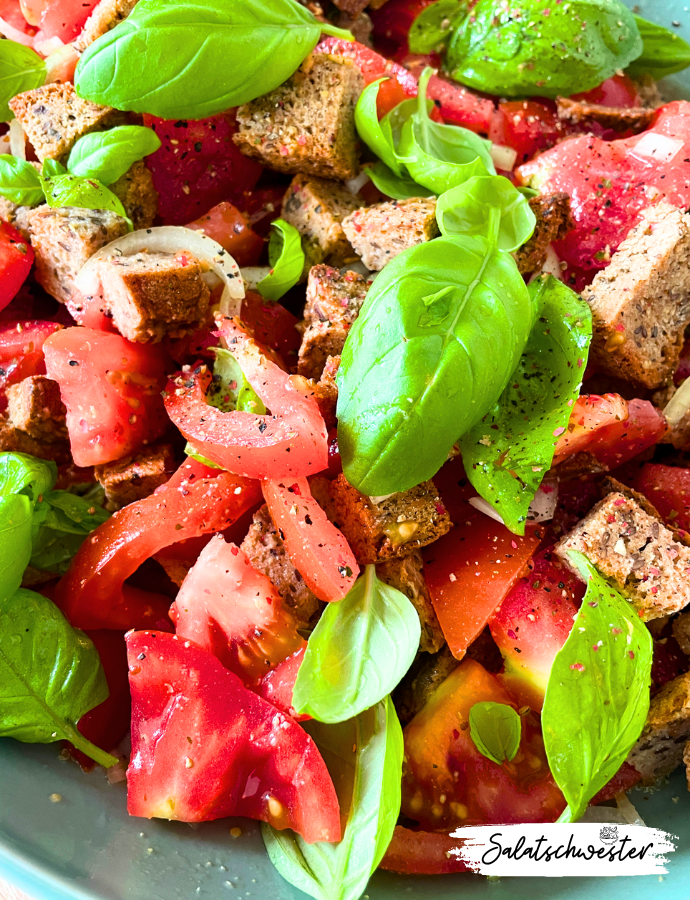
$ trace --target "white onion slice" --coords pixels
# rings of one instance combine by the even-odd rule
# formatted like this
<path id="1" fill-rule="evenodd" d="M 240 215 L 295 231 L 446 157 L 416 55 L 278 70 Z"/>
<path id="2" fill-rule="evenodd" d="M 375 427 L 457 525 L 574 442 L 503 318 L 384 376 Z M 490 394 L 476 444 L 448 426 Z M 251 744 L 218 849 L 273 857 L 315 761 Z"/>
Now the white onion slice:
<path id="1" fill-rule="evenodd" d="M 83 266 L 76 279 L 76 287 L 84 296 L 92 296 L 100 290 L 94 279 L 96 262 L 115 256 L 131 256 L 143 251 L 173 254 L 182 251 L 189 251 L 197 259 L 208 266 L 225 284 L 220 303 L 220 314 L 228 316 L 238 315 L 245 293 L 239 267 L 232 256 L 218 243 L 203 233 L 179 226 L 160 226 L 155 228 L 137 230 L 113 241 L 98 250 Z"/>
<path id="2" fill-rule="evenodd" d="M 16 28 L 9 22 L 6 19 L 0 18 L 0 34 L 6 38 L 13 41 L 30 47 L 33 44 L 35 36 L 26 34 L 22 31 Z"/>
<path id="3" fill-rule="evenodd" d="M 542 482 L 542 484 L 536 494 L 529 508 L 527 517 L 529 521 L 539 523 L 553 520 L 558 498 L 558 482 L 554 481 Z"/>
<path id="4" fill-rule="evenodd" d="M 21 122 L 15 118 L 9 122 L 9 131 L 10 153 L 16 158 L 26 160 L 26 147 L 25 134 Z"/>
<path id="5" fill-rule="evenodd" d="M 515 165 L 517 158 L 517 151 L 510 147 L 497 144 L 492 144 L 490 152 L 495 167 L 504 171 L 512 171 Z"/>
<path id="6" fill-rule="evenodd" d="M 674 427 L 680 423 L 690 408 L 690 378 L 687 378 L 680 386 L 674 394 L 666 406 L 663 411 L 669 426 Z"/>
<path id="7" fill-rule="evenodd" d="M 560 261 L 551 243 L 547 248 L 545 261 L 539 272 L 534 273 L 530 279 L 530 283 L 541 274 L 549 274 L 561 281 L 563 280 L 563 271 L 560 265 Z"/>
<path id="8" fill-rule="evenodd" d="M 641 137 L 639 141 L 631 148 L 629 152 L 636 156 L 654 160 L 658 162 L 670 162 L 684 146 L 684 140 L 677 138 L 673 138 L 667 135 L 652 132 L 648 132 Z"/>
<path id="9" fill-rule="evenodd" d="M 61 39 L 56 36 L 54 36 L 34 44 L 33 49 L 43 57 L 48 57 L 64 48 L 65 44 Z"/>
<path id="10" fill-rule="evenodd" d="M 480 497 L 474 497 L 469 499 L 469 503 L 476 509 L 501 524 L 504 524 L 504 521 L 497 511 L 485 500 Z"/>
<path id="11" fill-rule="evenodd" d="M 359 175 L 345 182 L 346 187 L 353 195 L 357 195 L 362 188 L 369 180 L 369 175 L 367 169 L 363 168 Z"/>
<path id="12" fill-rule="evenodd" d="M 241 269 L 241 274 L 247 290 L 256 290 L 258 283 L 270 274 L 271 270 L 271 266 L 254 266 L 250 267 L 245 267 Z"/>

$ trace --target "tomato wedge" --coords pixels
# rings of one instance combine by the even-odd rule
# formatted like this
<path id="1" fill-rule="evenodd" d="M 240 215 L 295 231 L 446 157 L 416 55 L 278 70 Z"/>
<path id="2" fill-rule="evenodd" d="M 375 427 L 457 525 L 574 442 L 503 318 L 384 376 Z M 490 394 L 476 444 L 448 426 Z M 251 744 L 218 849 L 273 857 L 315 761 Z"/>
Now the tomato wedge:
<path id="1" fill-rule="evenodd" d="M 151 496 L 131 504 L 118 511 L 83 543 L 67 572 L 56 587 L 55 600 L 75 627 L 90 629 L 106 628 L 123 630 L 145 627 L 166 620 L 170 603 L 169 598 L 124 584 L 141 564 L 165 547 L 184 539 L 224 530 L 261 500 L 259 484 L 227 472 L 211 469 L 191 459 L 182 465 L 167 483 L 158 488 Z"/>
<path id="2" fill-rule="evenodd" d="M 394 831 L 393 837 L 380 865 L 381 869 L 404 874 L 429 874 L 434 875 L 470 871 L 466 863 L 451 851 L 460 848 L 464 842 L 447 834 L 434 832 L 416 831 L 397 825 Z"/>
<path id="3" fill-rule="evenodd" d="M 575 453 L 587 450 L 598 445 L 598 432 L 606 426 L 627 422 L 629 415 L 629 403 L 618 394 L 609 393 L 601 395 L 581 395 L 573 405 L 565 432 L 558 438 L 553 459 L 554 466 Z"/>
<path id="4" fill-rule="evenodd" d="M 306 641 L 304 646 L 295 653 L 284 660 L 266 674 L 254 689 L 262 697 L 281 711 L 286 712 L 299 722 L 312 718 L 306 714 L 297 714 L 292 705 L 292 701 L 295 683 L 300 666 L 304 657 L 306 646 Z"/>
<path id="5" fill-rule="evenodd" d="M 339 841 L 341 832 L 338 801 L 331 777 L 312 739 L 290 718 L 247 689 L 236 675 L 225 668 L 212 654 L 175 635 L 151 631 L 131 633 L 127 639 L 132 705 L 132 754 L 128 772 L 128 810 L 131 815 L 200 822 L 232 815 L 244 815 L 267 822 L 277 829 L 293 828 L 307 841 Z"/>
<path id="6" fill-rule="evenodd" d="M 30 272 L 34 259 L 34 252 L 29 242 L 23 238 L 19 232 L 6 222 L 0 222 L 0 310 L 4 309 L 16 295 Z"/>
<path id="7" fill-rule="evenodd" d="M 49 336 L 63 327 L 54 321 L 34 321 L 11 322 L 0 326 L 0 411 L 7 407 L 6 388 L 33 375 L 45 374 L 46 369 L 43 348 L 44 343 Z"/>
<path id="8" fill-rule="evenodd" d="M 647 497 L 659 512 L 663 519 L 674 528 L 690 533 L 690 469 L 647 462 L 642 468 L 632 486 Z"/>

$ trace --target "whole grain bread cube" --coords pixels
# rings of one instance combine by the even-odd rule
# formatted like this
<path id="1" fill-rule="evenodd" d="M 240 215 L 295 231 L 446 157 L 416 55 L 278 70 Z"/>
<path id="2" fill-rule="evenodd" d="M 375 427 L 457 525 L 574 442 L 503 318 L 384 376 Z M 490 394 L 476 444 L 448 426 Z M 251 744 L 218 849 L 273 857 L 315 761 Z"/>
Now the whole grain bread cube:
<path id="1" fill-rule="evenodd" d="M 72 299 L 76 277 L 85 262 L 99 249 L 111 241 L 126 234 L 128 230 L 126 220 L 111 211 L 74 208 L 54 208 L 40 206 L 29 213 L 29 230 L 36 263 L 36 279 L 46 291 L 61 302 L 66 303 Z"/>
<path id="2" fill-rule="evenodd" d="M 536 222 L 534 232 L 527 242 L 515 252 L 514 257 L 520 273 L 524 275 L 530 275 L 541 270 L 546 260 L 548 248 L 555 241 L 563 239 L 573 227 L 569 195 L 564 192 L 555 192 L 534 197 L 529 200 L 529 205 L 536 217 Z"/>
<path id="3" fill-rule="evenodd" d="M 419 653 L 410 670 L 394 691 L 392 697 L 400 722 L 404 726 L 414 718 L 421 710 L 435 691 L 457 667 L 460 663 L 452 654 L 446 645 L 440 651 L 433 654 Z"/>
<path id="4" fill-rule="evenodd" d="M 338 392 L 336 377 L 340 362 L 340 356 L 328 356 L 322 374 L 314 389 L 314 396 L 326 426 L 329 430 L 335 427 L 337 423 L 336 410 L 337 406 Z"/>
<path id="5" fill-rule="evenodd" d="M 433 606 L 423 572 L 423 562 L 421 552 L 417 550 L 408 556 L 389 560 L 377 566 L 377 575 L 384 582 L 407 596 L 414 606 L 419 616 L 421 631 L 419 649 L 429 653 L 436 653 L 446 642 Z"/>
<path id="6" fill-rule="evenodd" d="M 158 203 L 158 194 L 153 185 L 152 174 L 142 160 L 134 163 L 126 173 L 119 179 L 108 187 L 119 198 L 128 216 L 132 220 L 135 230 L 148 228 L 152 226 L 157 213 Z"/>
<path id="7" fill-rule="evenodd" d="M 655 389 L 669 381 L 678 363 L 686 326 L 690 323 L 690 217 L 667 203 L 662 202 L 643 211 L 641 223 L 634 227 L 614 254 L 608 267 L 600 271 L 582 295 L 591 307 L 593 319 L 593 336 L 589 357 L 603 371 L 611 375 L 624 377 L 639 387 Z"/>
<path id="8" fill-rule="evenodd" d="M 43 375 L 35 375 L 27 378 L 7 388 L 7 419 L 9 424 L 39 441 L 64 441 L 68 439 L 66 423 L 66 409 L 61 400 L 59 385 Z"/>
<path id="9" fill-rule="evenodd" d="M 637 133 L 649 127 L 655 115 L 655 109 L 644 106 L 626 108 L 609 106 L 557 96 L 557 110 L 558 118 L 573 124 L 595 121 L 604 127 L 619 131 L 628 131 L 632 130 Z"/>
<path id="10" fill-rule="evenodd" d="M 308 378 L 319 378 L 329 356 L 338 356 L 342 351 L 348 333 L 361 308 L 370 285 L 364 277 L 357 273 L 349 271 L 343 274 L 337 269 L 324 265 L 317 265 L 310 269 L 307 285 L 304 314 L 305 328 L 298 356 L 298 372 Z"/>
<path id="11" fill-rule="evenodd" d="M 138 0 L 100 0 L 94 8 L 84 26 L 82 31 L 74 42 L 74 47 L 80 54 L 92 43 L 128 17 Z"/>
<path id="12" fill-rule="evenodd" d="M 9 101 L 10 108 L 21 124 L 40 161 L 47 159 L 64 160 L 76 141 L 85 134 L 110 127 L 122 118 L 122 114 L 110 107 L 101 106 L 78 97 L 72 83 L 51 83 L 36 89 L 20 93 Z"/>
<path id="13" fill-rule="evenodd" d="M 614 583 L 629 600 L 642 619 L 646 621 L 677 612 L 690 603 L 690 548 L 679 542 L 676 535 L 666 527 L 649 504 L 644 509 L 641 501 L 620 491 L 613 491 L 596 505 L 579 524 L 556 545 L 556 551 L 574 572 L 578 573 L 568 556 L 568 551 L 575 550 L 585 555 L 602 574 Z"/>
<path id="14" fill-rule="evenodd" d="M 118 331 L 128 340 L 143 342 L 158 342 L 165 336 L 179 337 L 199 329 L 206 321 L 210 297 L 210 291 L 204 280 L 201 265 L 191 254 L 175 254 L 142 252 L 129 256 L 114 256 L 97 262 L 95 269 L 102 285 L 104 303 Z"/>
<path id="15" fill-rule="evenodd" d="M 109 509 L 119 509 L 131 503 L 148 497 L 161 485 L 167 482 L 176 468 L 176 464 L 172 446 L 167 444 L 161 444 L 150 447 L 133 456 L 129 456 L 113 462 L 96 466 L 94 470 L 95 476 L 104 489 Z"/>
<path id="16" fill-rule="evenodd" d="M 414 198 L 406 200 L 390 200 L 357 210 L 343 221 L 343 230 L 354 249 L 366 267 L 372 271 L 379 271 L 391 260 L 408 248 L 430 240 L 438 235 L 439 231 L 435 216 L 436 198 Z"/>
<path id="17" fill-rule="evenodd" d="M 350 61 L 319 54 L 312 57 L 286 82 L 275 90 L 239 108 L 237 112 L 238 132 L 232 137 L 241 152 L 260 161 L 272 169 L 293 174 L 300 172 L 325 178 L 345 180 L 355 177 L 359 170 L 359 147 L 354 122 L 354 109 L 365 84 L 359 69 Z"/>
<path id="18" fill-rule="evenodd" d="M 66 464 L 72 461 L 69 442 L 56 440 L 48 441 L 35 439 L 25 432 L 17 428 L 9 422 L 6 416 L 0 414 L 0 452 L 10 452 L 23 453 L 43 459 L 53 460 L 59 464 Z"/>
<path id="19" fill-rule="evenodd" d="M 346 237 L 341 224 L 344 218 L 363 205 L 363 201 L 338 182 L 299 174 L 293 179 L 283 199 L 282 217 L 300 232 L 305 246 L 305 251 L 314 264 L 324 261 L 337 267 L 356 260 L 355 252 Z"/>
<path id="20" fill-rule="evenodd" d="M 646 723 L 639 739 L 630 751 L 628 761 L 642 776 L 643 784 L 650 785 L 667 776 L 682 763 L 685 744 L 690 737 L 690 673 L 685 673 L 666 683 L 652 699 Z"/>
<path id="21" fill-rule="evenodd" d="M 684 611 L 672 620 L 672 632 L 674 637 L 684 654 L 690 656 L 690 611 Z"/>
<path id="22" fill-rule="evenodd" d="M 360 565 L 383 562 L 389 559 L 408 556 L 417 549 L 433 542 L 447 532 L 451 525 L 449 516 L 432 481 L 428 481 L 406 491 L 394 494 L 382 499 L 366 497 L 348 483 L 342 472 L 328 487 L 332 506 L 326 511 L 345 535 Z"/>
<path id="23" fill-rule="evenodd" d="M 256 569 L 268 577 L 278 591 L 283 601 L 294 615 L 301 627 L 306 627 L 318 612 L 321 606 L 320 602 L 307 586 L 302 577 L 291 561 L 279 532 L 272 520 L 268 509 L 265 504 L 255 513 L 247 534 L 241 545 L 242 550 Z"/>

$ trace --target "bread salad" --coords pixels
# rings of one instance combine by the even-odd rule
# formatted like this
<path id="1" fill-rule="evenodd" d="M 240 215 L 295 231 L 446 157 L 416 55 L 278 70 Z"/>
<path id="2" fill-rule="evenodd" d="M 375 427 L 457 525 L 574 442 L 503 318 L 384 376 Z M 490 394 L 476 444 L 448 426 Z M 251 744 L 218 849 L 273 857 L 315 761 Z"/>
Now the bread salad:
<path id="1" fill-rule="evenodd" d="M 195 823 L 232 815 L 259 819 L 269 858 L 284 878 L 318 900 L 358 900 L 375 869 L 434 874 L 463 871 L 462 827 L 488 824 L 574 822 L 603 802 L 625 818 L 628 788 L 657 783 L 690 756 L 690 371 L 690 101 L 664 102 L 655 82 L 690 65 L 690 47 L 674 30 L 642 20 L 616 0 L 308 0 L 1 0 L 0 5 L 0 411 L 0 736 L 56 745 L 56 753 L 126 786 L 129 814 Z"/>

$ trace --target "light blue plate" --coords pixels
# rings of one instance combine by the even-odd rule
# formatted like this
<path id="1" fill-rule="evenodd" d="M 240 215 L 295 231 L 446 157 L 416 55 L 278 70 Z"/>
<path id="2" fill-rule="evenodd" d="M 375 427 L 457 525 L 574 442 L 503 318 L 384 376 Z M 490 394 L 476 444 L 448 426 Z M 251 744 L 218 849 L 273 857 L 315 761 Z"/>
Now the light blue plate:
<path id="1" fill-rule="evenodd" d="M 256 824 L 245 820 L 224 820 L 197 826 L 129 818 L 126 812 L 126 785 L 109 785 L 100 771 L 85 777 L 75 764 L 59 761 L 57 746 L 31 746 L 0 738 L 0 874 L 39 900 L 230 900 L 248 897 L 258 900 L 303 900 L 305 895 L 290 886 L 271 868 Z M 612 900 L 680 900 L 690 897 L 690 800 L 683 773 L 677 772 L 669 785 L 652 796 L 636 790 L 630 796 L 646 823 L 680 835 L 679 849 L 671 856 L 668 875 L 633 878 L 502 879 L 497 885 L 479 876 L 405 877 L 377 872 L 366 894 L 372 900 L 457 900 L 460 896 L 477 900 L 599 900 L 604 894 Z M 639 0 L 640 14 L 667 26 L 680 20 L 679 32 L 690 40 L 690 12 L 676 0 Z M 669 96 L 690 96 L 690 76 L 671 78 Z M 235 840 L 229 833 L 232 826 L 240 824 L 243 834 Z M 61 802 L 50 802 L 53 794 L 61 794 Z"/>

